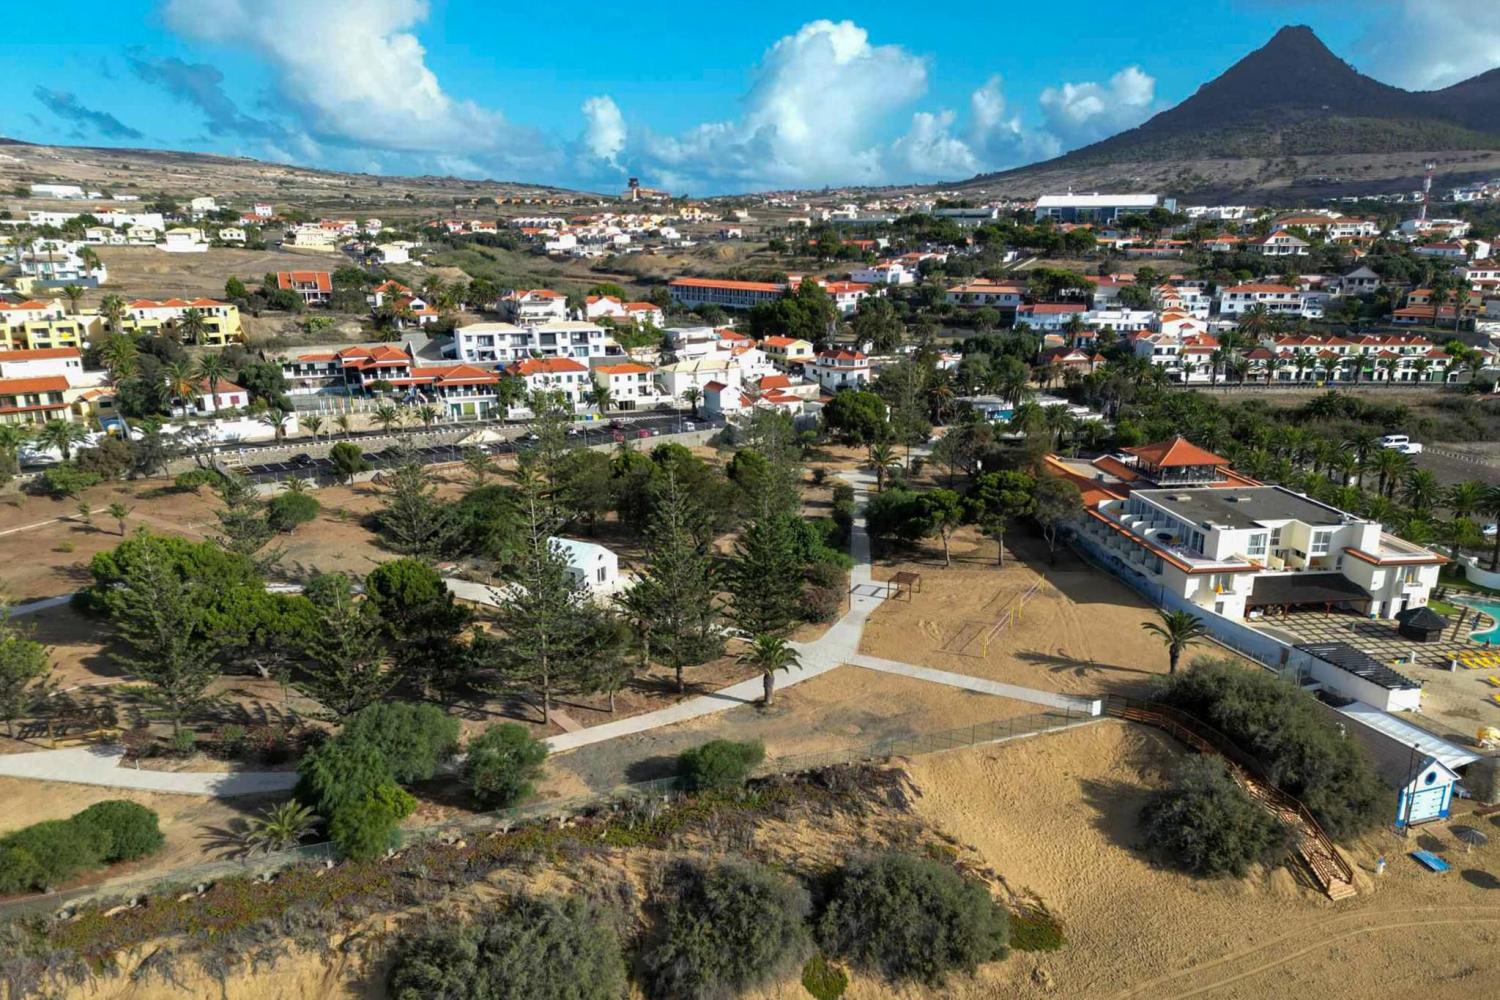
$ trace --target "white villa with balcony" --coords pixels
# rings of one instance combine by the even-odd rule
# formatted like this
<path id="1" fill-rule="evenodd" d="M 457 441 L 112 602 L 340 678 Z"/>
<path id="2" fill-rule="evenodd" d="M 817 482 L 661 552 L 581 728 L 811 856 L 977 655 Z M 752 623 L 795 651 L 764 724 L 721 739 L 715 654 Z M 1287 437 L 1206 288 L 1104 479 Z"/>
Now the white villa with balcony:
<path id="1" fill-rule="evenodd" d="M 1394 618 L 1403 610 L 1426 605 L 1444 557 L 1384 532 L 1380 523 L 1351 514 L 1280 486 L 1264 486 L 1230 471 L 1227 461 L 1180 438 L 1085 462 L 1048 456 L 1050 468 L 1079 485 L 1087 508 L 1078 530 L 1083 537 L 1131 570 L 1177 597 L 1234 620 L 1303 608 L 1342 609 L 1381 618 Z"/>

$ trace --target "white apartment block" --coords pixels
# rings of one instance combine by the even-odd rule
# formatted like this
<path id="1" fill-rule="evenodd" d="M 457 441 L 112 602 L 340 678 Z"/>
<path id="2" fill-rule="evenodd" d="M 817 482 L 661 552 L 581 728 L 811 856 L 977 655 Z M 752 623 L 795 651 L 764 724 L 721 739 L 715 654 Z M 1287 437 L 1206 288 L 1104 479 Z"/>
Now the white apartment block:
<path id="1" fill-rule="evenodd" d="M 869 383 L 872 374 L 868 356 L 858 351 L 836 350 L 819 352 L 803 370 L 808 377 L 818 382 L 825 390 L 834 391 L 847 388 L 858 389 Z"/>
<path id="2" fill-rule="evenodd" d="M 504 294 L 499 301 L 499 313 L 510 322 L 524 324 L 537 324 L 568 319 L 566 296 L 549 289 L 517 289 Z"/>
<path id="3" fill-rule="evenodd" d="M 1298 289 L 1278 284 L 1250 283 L 1228 287 L 1221 290 L 1219 298 L 1219 314 L 1225 316 L 1237 316 L 1249 311 L 1257 305 L 1264 306 L 1267 312 L 1277 315 L 1303 316 L 1316 319 L 1322 315 L 1322 308 L 1308 305 L 1305 293 Z"/>
<path id="4" fill-rule="evenodd" d="M 671 400 L 656 383 L 654 370 L 649 366 L 632 362 L 598 365 L 592 369 L 591 375 L 595 384 L 609 390 L 612 409 L 631 410 L 652 408 Z"/>
<path id="5" fill-rule="evenodd" d="M 1128 497 L 1102 500 L 1084 520 L 1083 532 L 1139 573 L 1183 599 L 1236 621 L 1271 608 L 1339 606 L 1380 618 L 1393 618 L 1406 608 L 1425 606 L 1444 558 L 1384 532 L 1380 523 L 1361 518 L 1279 486 L 1181 486 L 1131 491 Z"/>
<path id="6" fill-rule="evenodd" d="M 549 358 L 556 357 L 571 358 L 587 363 L 591 360 L 614 356 L 623 356 L 623 352 L 603 328 L 591 323 L 576 321 L 557 321 L 525 326 L 502 322 L 488 322 L 459 327 L 454 331 L 454 348 L 457 358 L 468 363 L 491 363 L 506 364 L 535 357 Z"/>

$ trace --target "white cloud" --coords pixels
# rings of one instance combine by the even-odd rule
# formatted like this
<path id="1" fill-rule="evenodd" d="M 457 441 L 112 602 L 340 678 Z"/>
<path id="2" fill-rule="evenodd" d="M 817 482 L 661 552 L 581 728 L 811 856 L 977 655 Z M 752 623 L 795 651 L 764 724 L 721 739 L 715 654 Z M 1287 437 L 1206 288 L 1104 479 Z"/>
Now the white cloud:
<path id="1" fill-rule="evenodd" d="M 1008 107 L 1004 94 L 1002 77 L 996 73 L 970 95 L 970 113 L 969 144 L 988 169 L 1006 167 L 1053 157 L 1060 153 L 1060 142 L 1049 133 L 1024 128 L 1020 115 L 1007 115 Z"/>
<path id="2" fill-rule="evenodd" d="M 553 151 L 533 133 L 510 125 L 501 114 L 447 94 L 426 62 L 426 52 L 412 29 L 428 16 L 427 0 L 166 0 L 162 12 L 169 27 L 185 37 L 248 49 L 263 58 L 276 73 L 277 92 L 286 109 L 320 142 L 361 146 L 437 159 L 441 150 L 464 150 L 463 157 L 449 159 L 482 170 L 478 161 L 516 168 L 543 166 L 553 160 Z"/>
<path id="3" fill-rule="evenodd" d="M 1363 68 L 1378 80 L 1411 89 L 1439 89 L 1500 66 L 1500 4 L 1490 0 L 1384 0 L 1368 11 L 1375 17 L 1371 27 L 1356 44 Z"/>
<path id="4" fill-rule="evenodd" d="M 642 153 L 660 176 L 695 177 L 717 184 L 736 183 L 746 186 L 875 183 L 886 178 L 881 136 L 896 114 L 927 91 L 926 62 L 896 45 L 872 46 L 866 30 L 849 21 L 818 20 L 779 40 L 763 57 L 755 82 L 744 98 L 745 112 L 738 120 L 706 123 L 678 136 L 643 135 Z"/>
<path id="5" fill-rule="evenodd" d="M 945 109 L 937 113 L 919 112 L 914 114 L 909 131 L 893 143 L 892 152 L 896 165 L 902 168 L 904 176 L 914 180 L 962 178 L 979 172 L 980 164 L 967 144 L 952 134 L 951 130 L 956 117 L 953 111 Z"/>
<path id="6" fill-rule="evenodd" d="M 621 169 L 619 157 L 626 147 L 628 130 L 622 114 L 612 98 L 606 95 L 588 98 L 583 104 L 581 110 L 585 118 L 586 125 L 582 140 L 582 146 L 587 155 L 617 169 Z"/>
<path id="7" fill-rule="evenodd" d="M 1046 129 L 1066 147 L 1073 147 L 1093 142 L 1139 124 L 1149 115 L 1154 99 L 1155 80 L 1135 65 L 1118 71 L 1108 82 L 1063 83 L 1060 87 L 1045 89 L 1040 96 Z"/>

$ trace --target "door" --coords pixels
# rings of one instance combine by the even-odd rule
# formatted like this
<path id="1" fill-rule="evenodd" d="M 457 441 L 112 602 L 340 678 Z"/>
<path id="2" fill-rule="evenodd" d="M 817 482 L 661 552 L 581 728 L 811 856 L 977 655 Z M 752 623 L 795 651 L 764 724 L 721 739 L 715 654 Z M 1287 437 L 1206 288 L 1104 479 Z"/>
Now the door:
<path id="1" fill-rule="evenodd" d="M 1414 824 L 1441 817 L 1448 787 L 1445 783 L 1434 787 L 1422 789 L 1414 793 L 1411 798 L 1408 822 Z"/>

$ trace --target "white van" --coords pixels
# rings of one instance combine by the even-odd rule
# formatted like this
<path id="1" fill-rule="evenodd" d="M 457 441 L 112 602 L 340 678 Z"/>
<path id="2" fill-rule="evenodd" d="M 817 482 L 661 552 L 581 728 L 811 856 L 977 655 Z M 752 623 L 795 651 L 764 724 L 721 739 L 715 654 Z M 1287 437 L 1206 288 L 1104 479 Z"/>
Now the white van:
<path id="1" fill-rule="evenodd" d="M 1423 444 L 1412 442 L 1408 436 L 1403 434 L 1387 434 L 1380 439 L 1381 447 L 1407 454 L 1420 454 L 1423 450 Z"/>

